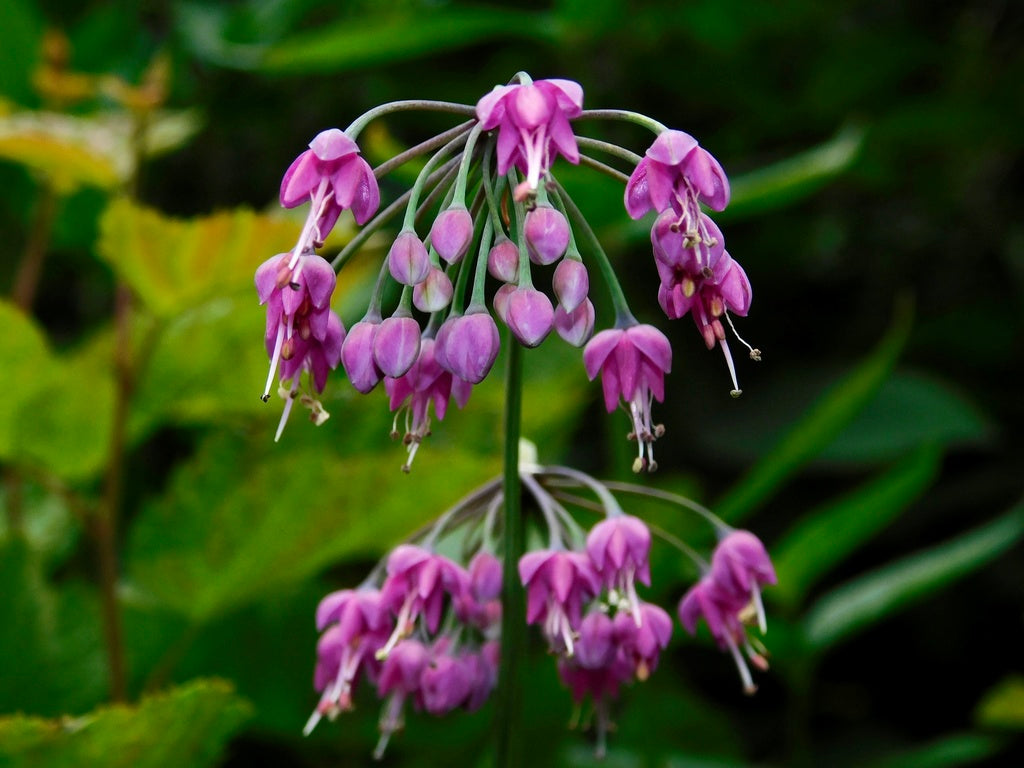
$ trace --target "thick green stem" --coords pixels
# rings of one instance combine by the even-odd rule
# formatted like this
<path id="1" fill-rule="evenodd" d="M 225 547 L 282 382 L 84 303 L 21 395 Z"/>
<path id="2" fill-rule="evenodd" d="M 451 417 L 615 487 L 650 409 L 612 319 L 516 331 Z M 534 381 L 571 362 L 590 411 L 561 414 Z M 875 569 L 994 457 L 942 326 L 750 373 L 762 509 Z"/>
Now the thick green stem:
<path id="1" fill-rule="evenodd" d="M 504 538 L 503 600 L 500 667 L 496 714 L 496 768 L 517 768 L 523 764 L 521 715 L 522 711 L 522 663 L 526 645 L 525 602 L 523 589 L 518 576 L 518 563 L 524 548 L 524 524 L 521 501 L 521 484 L 519 470 L 519 448 L 522 396 L 522 349 L 509 332 L 506 337 L 507 351 L 504 462 Z"/>

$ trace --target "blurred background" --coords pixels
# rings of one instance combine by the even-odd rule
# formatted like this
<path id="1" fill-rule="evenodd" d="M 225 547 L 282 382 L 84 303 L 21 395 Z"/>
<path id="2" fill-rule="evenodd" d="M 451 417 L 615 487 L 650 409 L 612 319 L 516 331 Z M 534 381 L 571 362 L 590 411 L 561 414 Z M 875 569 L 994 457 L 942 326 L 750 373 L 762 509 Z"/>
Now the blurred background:
<path id="1" fill-rule="evenodd" d="M 314 135 L 389 99 L 429 98 L 470 103 L 518 71 L 580 81 L 587 107 L 634 109 L 696 136 L 733 178 L 734 204 L 716 219 L 754 286 L 754 305 L 737 330 L 763 351 L 763 362 L 738 361 L 743 397 L 734 401 L 721 355 L 707 352 L 690 322 L 668 322 L 658 309 L 647 222 L 629 222 L 618 183 L 579 168 L 555 167 L 616 263 L 637 316 L 669 333 L 677 356 L 660 417 L 659 472 L 640 482 L 692 496 L 761 536 L 774 556 L 781 584 L 766 593 L 772 666 L 753 699 L 743 696 L 731 662 L 705 635 L 676 634 L 654 677 L 623 692 L 605 766 L 1007 766 L 1024 764 L 1022 485 L 1024 231 L 1021 187 L 1024 92 L 1024 7 L 1008 0 L 950 3 L 715 0 L 569 0 L 502 5 L 461 2 L 252 0 L 228 3 L 4 1 L 0 8 L 0 334 L 5 373 L 0 408 L 0 765 L 358 765 L 370 762 L 379 708 L 370 690 L 359 691 L 356 711 L 302 739 L 301 728 L 313 707 L 314 607 L 327 591 L 357 584 L 390 547 L 500 469 L 501 363 L 464 409 L 436 425 L 407 478 L 383 393 L 359 396 L 335 373 L 323 398 L 332 418 L 319 429 L 297 417 L 274 445 L 279 404 L 258 401 L 267 365 L 252 274 L 261 261 L 292 246 L 302 222 L 276 206 L 281 173 Z M 540 446 L 541 462 L 570 464 L 600 477 L 632 480 L 625 416 L 605 413 L 575 351 L 554 338 L 526 356 L 525 434 Z M 532 764 L 590 764 L 593 733 L 568 727 L 573 705 L 535 637 L 526 676 L 526 724 Z M 440 720 L 412 713 L 384 759 L 390 765 L 487 764 L 493 707 Z M 449 118 L 402 115 L 373 124 L 360 141 L 371 164 L 454 124 Z M 358 320 L 388 238 L 378 238 L 342 273 L 334 305 L 348 326 Z M 673 608 L 695 575 L 670 549 L 655 547 L 653 600 Z M 710 533 L 663 505 L 629 508 L 704 549 Z M 644 152 L 651 135 L 635 127 L 590 122 L 579 131 Z M 381 193 L 392 199 L 410 183 L 410 172 L 385 179 Z M 335 252 L 354 229 L 344 222 L 324 252 Z M 598 328 L 612 321 L 608 307 L 598 302 Z"/>

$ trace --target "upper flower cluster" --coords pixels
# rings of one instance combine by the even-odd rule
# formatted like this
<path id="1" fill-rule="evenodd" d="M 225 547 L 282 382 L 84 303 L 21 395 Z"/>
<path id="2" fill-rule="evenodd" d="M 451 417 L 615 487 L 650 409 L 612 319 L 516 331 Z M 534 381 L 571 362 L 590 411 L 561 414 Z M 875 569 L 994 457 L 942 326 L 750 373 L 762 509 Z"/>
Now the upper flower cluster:
<path id="1" fill-rule="evenodd" d="M 257 272 L 257 293 L 268 309 L 267 344 L 271 362 L 264 400 L 277 374 L 286 403 L 282 427 L 295 398 L 307 405 L 318 423 L 327 417 L 316 396 L 323 390 L 328 371 L 341 364 L 356 390 L 366 394 L 383 382 L 398 426 L 403 411 L 408 469 L 434 418 L 442 420 L 452 399 L 464 407 L 474 386 L 486 378 L 499 355 L 499 320 L 519 343 L 534 348 L 553 332 L 584 351 L 584 365 L 591 380 L 601 375 L 606 407 L 626 406 L 638 448 L 635 471 L 654 470 L 653 441 L 665 431 L 652 416 L 653 401 L 662 401 L 673 354 L 667 338 L 654 328 L 635 321 L 614 270 L 592 229 L 556 176 L 555 161 L 582 162 L 626 181 L 625 209 L 634 219 L 656 211 L 651 237 L 660 280 L 658 301 L 670 319 L 691 315 L 708 347 L 721 346 L 728 362 L 735 395 L 739 390 L 724 325 L 749 311 L 752 291 L 745 272 L 726 250 L 722 232 L 701 208 L 720 211 L 729 203 L 729 182 L 719 163 L 690 135 L 626 111 L 584 111 L 581 85 L 566 79 L 533 80 L 523 73 L 469 105 L 401 101 L 372 110 L 345 129 L 325 129 L 293 162 L 282 179 L 279 202 L 288 208 L 310 203 L 305 223 L 293 251 L 264 263 Z M 465 122 L 372 168 L 358 150 L 357 135 L 370 120 L 395 110 L 435 109 L 470 118 Z M 347 331 L 330 309 L 334 274 L 372 234 L 403 212 L 364 316 Z M 658 134 L 642 158 L 607 143 L 577 137 L 574 126 L 583 119 L 633 120 Z M 425 153 L 430 153 L 410 190 L 380 212 L 379 177 Z M 345 209 L 363 229 L 330 264 L 316 254 Z M 598 316 L 591 298 L 591 271 L 596 268 L 607 288 L 616 321 L 593 337 Z M 583 153 L 594 150 L 634 162 L 630 176 Z"/>

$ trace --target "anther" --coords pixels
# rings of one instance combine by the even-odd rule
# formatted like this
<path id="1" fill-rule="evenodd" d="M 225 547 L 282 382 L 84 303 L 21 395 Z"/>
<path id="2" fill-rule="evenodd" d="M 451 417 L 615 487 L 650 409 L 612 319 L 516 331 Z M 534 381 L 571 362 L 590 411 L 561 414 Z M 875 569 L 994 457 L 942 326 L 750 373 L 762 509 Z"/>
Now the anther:
<path id="1" fill-rule="evenodd" d="M 761 362 L 761 350 L 757 348 L 750 349 L 750 359 L 757 362 Z"/>
<path id="2" fill-rule="evenodd" d="M 740 389 L 731 389 L 730 394 L 734 399 L 739 398 L 742 394 L 742 390 Z"/>
<path id="3" fill-rule="evenodd" d="M 656 439 L 664 436 L 666 430 L 664 424 L 658 424 L 654 426 L 654 436 Z"/>

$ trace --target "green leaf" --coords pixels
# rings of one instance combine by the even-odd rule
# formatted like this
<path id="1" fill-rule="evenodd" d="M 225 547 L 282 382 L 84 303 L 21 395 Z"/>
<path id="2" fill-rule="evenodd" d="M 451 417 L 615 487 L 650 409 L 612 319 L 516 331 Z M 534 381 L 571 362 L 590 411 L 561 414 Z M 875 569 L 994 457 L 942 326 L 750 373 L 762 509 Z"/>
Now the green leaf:
<path id="1" fill-rule="evenodd" d="M 172 219 L 153 210 L 139 207 L 124 198 L 111 203 L 102 218 L 98 252 L 132 288 L 149 310 L 161 317 L 167 318 L 224 293 L 234 294 L 241 286 L 250 285 L 256 268 L 263 260 L 292 247 L 297 236 L 297 226 L 287 219 L 259 215 L 247 210 L 238 210 L 190 220 Z"/>
<path id="2" fill-rule="evenodd" d="M 924 375 L 901 372 L 887 379 L 878 393 L 840 434 L 817 456 L 818 460 L 840 462 L 870 462 L 896 459 L 923 443 L 963 444 L 978 443 L 991 433 L 991 426 L 975 406 L 941 382 Z"/>
<path id="3" fill-rule="evenodd" d="M 1024 730 L 1024 677 L 1017 675 L 1011 675 L 987 692 L 977 709 L 975 719 L 981 727 L 1011 730 Z"/>
<path id="4" fill-rule="evenodd" d="M 0 337 L 0 356 L 5 362 L 5 380 L 4 395 L 0 400 L 0 459 L 11 459 L 16 456 L 17 434 L 15 430 L 19 412 L 24 403 L 44 388 L 47 382 L 53 378 L 53 365 L 44 335 L 34 322 L 19 309 L 6 301 L 0 300 L 0 326 L 4 329 Z"/>
<path id="5" fill-rule="evenodd" d="M 539 41 L 551 41 L 557 38 L 555 23 L 549 15 L 494 7 L 438 7 L 427 14 L 378 16 L 366 15 L 356 19 L 344 18 L 313 31 L 301 33 L 269 47 L 258 66 L 265 71 L 276 73 L 312 73 L 339 72 L 359 67 L 392 62 L 448 51 L 497 39 L 522 38 Z"/>
<path id="6" fill-rule="evenodd" d="M 773 547 L 773 557 L 779 584 L 770 591 L 774 599 L 793 605 L 801 601 L 819 579 L 891 522 L 932 483 L 941 464 L 942 450 L 933 446 L 924 446 L 877 478 L 840 499 L 812 512 L 794 524 L 780 542 Z"/>
<path id="7" fill-rule="evenodd" d="M 133 148 L 135 125 L 130 115 L 119 113 L 102 113 L 85 117 L 40 111 L 23 111 L 0 116 L 0 158 L 17 162 L 44 176 L 61 193 L 69 193 L 84 185 L 111 191 L 134 175 L 135 153 Z M 196 111 L 157 112 L 148 125 L 144 147 L 145 155 L 154 156 L 181 146 L 197 132 L 202 123 Z"/>
<path id="8" fill-rule="evenodd" d="M 102 765 L 108 768 L 159 768 L 170 765 L 204 766 L 215 763 L 229 737 L 250 714 L 250 706 L 234 693 L 230 685 L 222 681 L 200 680 L 142 700 L 137 706 L 109 706 L 73 719 L 48 720 L 17 715 L 0 719 L 0 760 L 4 765 L 42 768 L 78 765 Z"/>
<path id="9" fill-rule="evenodd" d="M 759 463 L 755 465 L 715 507 L 717 513 L 727 521 L 737 522 L 763 502 L 799 469 L 832 441 L 878 391 L 890 373 L 907 339 L 911 323 L 909 308 L 900 304 L 892 326 L 875 350 L 844 379 L 829 390 L 810 408 L 806 414 Z"/>
<path id="10" fill-rule="evenodd" d="M 225 434 L 207 442 L 197 456 L 177 472 L 164 499 L 145 508 L 130 537 L 126 559 L 132 595 L 140 601 L 170 608 L 197 623 L 300 581 L 348 555 L 359 553 L 377 556 L 421 524 L 435 517 L 464 493 L 496 472 L 498 464 L 457 449 L 428 445 L 417 454 L 414 481 L 398 472 L 399 458 L 366 451 L 344 457 L 311 439 L 295 450 L 272 442 L 270 434 L 260 434 L 252 445 Z M 453 489 L 452 476 L 459 478 L 458 488 Z M 335 413 L 342 422 L 347 415 Z"/>
<path id="11" fill-rule="evenodd" d="M 946 736 L 925 745 L 909 749 L 876 761 L 868 762 L 868 768 L 953 768 L 966 765 L 983 760 L 997 753 L 1003 746 L 1003 740 L 989 735 L 970 733 L 963 733 Z"/>
<path id="12" fill-rule="evenodd" d="M 728 208 L 716 217 L 725 220 L 777 209 L 809 195 L 829 181 L 849 169 L 862 149 L 866 132 L 861 125 L 852 124 L 842 127 L 834 137 L 824 144 L 761 169 L 730 179 L 731 199 Z"/>
<path id="13" fill-rule="evenodd" d="M 820 599 L 807 614 L 804 623 L 805 637 L 810 648 L 820 652 L 915 600 L 938 590 L 947 584 L 985 564 L 1012 547 L 1024 534 L 1024 504 L 1018 504 L 1012 511 L 994 521 L 941 544 L 875 570 L 842 585 Z"/>
<path id="14" fill-rule="evenodd" d="M 48 584 L 43 572 L 41 557 L 22 540 L 13 538 L 0 545 L 0 616 L 5 617 L 0 627 L 0 658 L 8 660 L 0 680 L 0 711 L 26 711 L 46 715 L 56 715 L 70 708 L 90 707 L 100 700 L 106 692 L 105 663 L 100 653 L 101 639 L 98 607 L 92 593 L 82 586 L 73 584 L 58 591 Z M 0 735 L 0 751 L 4 739 Z"/>
<path id="15" fill-rule="evenodd" d="M 44 21 L 36 4 L 27 0 L 5 0 L 0 6 L 0 93 L 19 101 L 27 101 L 32 95 L 31 76 L 38 62 Z"/>

